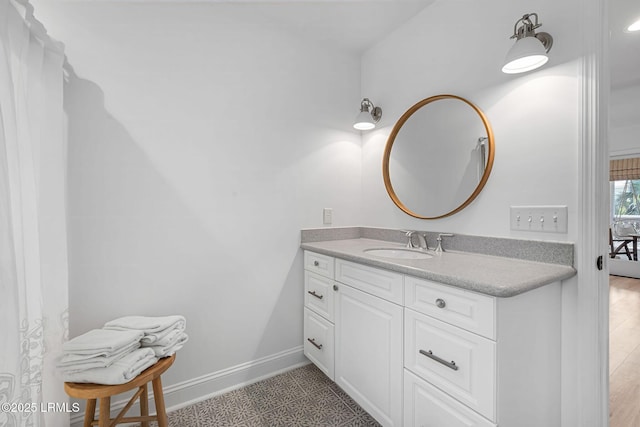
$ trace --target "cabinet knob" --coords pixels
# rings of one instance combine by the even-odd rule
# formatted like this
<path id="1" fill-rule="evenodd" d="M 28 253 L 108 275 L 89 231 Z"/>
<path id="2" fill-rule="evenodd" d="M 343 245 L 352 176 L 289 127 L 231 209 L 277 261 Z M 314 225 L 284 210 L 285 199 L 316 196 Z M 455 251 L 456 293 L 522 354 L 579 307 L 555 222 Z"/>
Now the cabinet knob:
<path id="1" fill-rule="evenodd" d="M 339 288 L 337 287 L 339 286 L 334 284 L 333 286 L 333 290 L 336 291 L 338 291 Z"/>
<path id="2" fill-rule="evenodd" d="M 444 308 L 446 306 L 446 302 L 442 299 L 438 298 L 437 300 L 436 298 L 436 306 L 439 308 Z"/>
<path id="3" fill-rule="evenodd" d="M 319 261 L 314 261 L 313 265 L 317 267 L 318 265 L 319 267 Z"/>

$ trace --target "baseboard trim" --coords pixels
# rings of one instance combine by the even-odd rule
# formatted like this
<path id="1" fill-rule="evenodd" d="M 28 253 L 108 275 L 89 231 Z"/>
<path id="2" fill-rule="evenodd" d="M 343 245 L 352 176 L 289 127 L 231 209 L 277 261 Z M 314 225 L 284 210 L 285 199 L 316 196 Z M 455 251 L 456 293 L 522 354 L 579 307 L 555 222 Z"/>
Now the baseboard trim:
<path id="1" fill-rule="evenodd" d="M 303 353 L 303 346 L 298 346 L 293 348 L 268 356 L 175 384 L 164 387 L 164 396 L 167 413 L 211 398 L 224 393 L 256 382 L 309 363 Z M 112 418 L 128 403 L 128 397 L 111 403 Z M 83 423 L 84 411 L 71 416 L 71 427 L 81 427 Z M 137 403 L 130 410 L 132 414 L 139 413 L 139 407 Z M 148 399 L 153 402 L 152 392 Z M 152 402 L 149 408 L 153 408 Z"/>

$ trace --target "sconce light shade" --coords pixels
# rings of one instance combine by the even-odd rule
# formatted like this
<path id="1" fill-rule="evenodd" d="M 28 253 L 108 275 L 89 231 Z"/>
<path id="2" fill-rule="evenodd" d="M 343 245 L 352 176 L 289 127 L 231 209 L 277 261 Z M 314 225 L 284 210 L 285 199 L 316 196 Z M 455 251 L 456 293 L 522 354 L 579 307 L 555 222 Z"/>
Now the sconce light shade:
<path id="1" fill-rule="evenodd" d="M 368 98 L 364 98 L 361 102 L 360 112 L 356 118 L 354 122 L 353 127 L 358 130 L 370 130 L 375 128 L 376 123 L 380 120 L 382 115 L 382 111 L 380 107 L 376 107 Z"/>
<path id="2" fill-rule="evenodd" d="M 628 32 L 633 32 L 640 31 L 640 18 L 628 26 L 626 30 Z"/>
<path id="3" fill-rule="evenodd" d="M 551 35 L 544 32 L 536 33 L 535 30 L 543 24 L 539 24 L 537 14 L 527 14 L 517 21 L 514 27 L 514 33 L 510 38 L 516 38 L 516 42 L 507 53 L 502 70 L 505 73 L 510 74 L 523 73 L 538 68 L 546 63 L 549 59 L 547 54 L 551 48 L 553 43 L 553 39 Z M 530 21 L 530 17 L 535 17 L 535 22 Z M 523 26 L 518 27 L 519 22 Z"/>
<path id="4" fill-rule="evenodd" d="M 516 41 L 516 42 L 507 53 L 502 71 L 508 74 L 514 74 L 529 71 L 537 68 L 545 64 L 549 60 L 542 42 L 535 37 L 526 37 Z"/>

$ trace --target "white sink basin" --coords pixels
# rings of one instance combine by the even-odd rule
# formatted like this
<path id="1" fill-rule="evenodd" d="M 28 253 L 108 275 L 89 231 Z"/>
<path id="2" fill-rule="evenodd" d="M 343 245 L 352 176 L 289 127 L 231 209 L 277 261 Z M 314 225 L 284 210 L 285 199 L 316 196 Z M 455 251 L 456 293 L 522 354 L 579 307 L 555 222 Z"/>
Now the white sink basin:
<path id="1" fill-rule="evenodd" d="M 408 259 L 412 260 L 427 259 L 432 258 L 433 256 L 424 252 L 409 249 L 393 248 L 375 248 L 371 249 L 365 249 L 364 252 L 371 255 L 387 258 L 400 259 Z"/>

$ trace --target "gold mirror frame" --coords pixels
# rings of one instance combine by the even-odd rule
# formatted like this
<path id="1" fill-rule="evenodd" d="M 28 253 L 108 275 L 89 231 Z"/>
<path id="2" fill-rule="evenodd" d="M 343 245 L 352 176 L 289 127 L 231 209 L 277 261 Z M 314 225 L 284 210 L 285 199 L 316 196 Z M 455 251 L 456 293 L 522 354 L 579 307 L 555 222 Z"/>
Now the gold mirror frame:
<path id="1" fill-rule="evenodd" d="M 430 97 L 418 102 L 405 112 L 396 123 L 389 136 L 386 144 L 383 156 L 383 176 L 385 188 L 395 205 L 407 214 L 416 218 L 429 220 L 443 218 L 454 214 L 460 211 L 470 204 L 478 195 L 484 187 L 489 177 L 493 164 L 495 154 L 494 135 L 488 120 L 484 114 L 476 105 L 464 98 L 454 95 L 445 94 Z M 478 184 L 472 194 L 459 206 L 452 210 L 441 215 L 429 217 L 418 214 L 409 209 L 400 201 L 392 187 L 389 171 L 389 165 L 391 152 L 395 139 L 405 122 L 416 112 L 424 106 L 439 100 L 452 99 L 462 101 L 472 108 L 478 115 L 483 123 L 487 134 L 487 158 L 484 172 Z"/>

